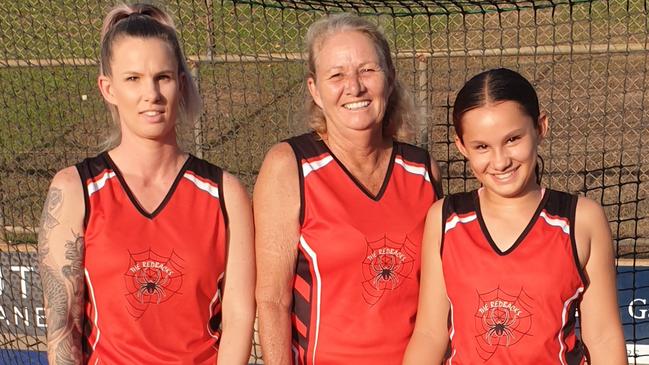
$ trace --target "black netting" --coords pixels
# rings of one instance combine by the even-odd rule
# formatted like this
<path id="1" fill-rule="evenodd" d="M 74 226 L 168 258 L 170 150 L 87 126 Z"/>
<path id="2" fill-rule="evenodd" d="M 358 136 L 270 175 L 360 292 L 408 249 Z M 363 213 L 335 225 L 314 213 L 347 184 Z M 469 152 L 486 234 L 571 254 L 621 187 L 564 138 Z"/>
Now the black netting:
<path id="1" fill-rule="evenodd" d="M 349 11 L 361 14 L 381 25 L 393 46 L 399 74 L 427 119 L 417 127 L 416 143 L 429 149 L 442 166 L 445 192 L 460 192 L 477 186 L 463 159 L 452 144 L 450 112 L 454 95 L 468 78 L 484 69 L 502 66 L 518 70 L 536 85 L 542 105 L 551 118 L 551 133 L 541 149 L 545 162 L 544 184 L 552 188 L 583 193 L 604 205 L 616 244 L 621 313 L 633 363 L 649 363 L 649 266 L 649 207 L 647 203 L 649 147 L 642 142 L 649 137 L 646 107 L 649 103 L 647 1 L 632 0 L 588 1 L 497 1 L 409 0 L 281 1 L 169 0 L 163 4 L 175 17 L 189 61 L 205 103 L 205 111 L 198 123 L 181 126 L 181 141 L 189 151 L 223 166 L 252 187 L 265 151 L 276 142 L 306 129 L 298 116 L 305 92 L 302 40 L 309 25 L 327 12 Z M 35 268 L 36 229 L 47 186 L 56 171 L 96 152 L 106 133 L 109 118 L 96 87 L 98 36 L 101 19 L 113 1 L 0 1 L 0 239 L 0 364 L 46 363 L 29 351 L 44 351 L 44 323 L 40 285 Z M 260 347 L 254 346 L 251 363 L 260 363 Z"/>

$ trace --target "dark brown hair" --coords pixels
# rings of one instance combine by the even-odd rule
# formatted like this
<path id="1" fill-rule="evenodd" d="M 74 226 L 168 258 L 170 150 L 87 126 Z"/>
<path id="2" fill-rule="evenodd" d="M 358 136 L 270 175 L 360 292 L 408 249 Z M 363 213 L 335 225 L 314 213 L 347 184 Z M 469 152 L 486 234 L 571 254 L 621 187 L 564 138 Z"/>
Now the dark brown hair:
<path id="1" fill-rule="evenodd" d="M 458 138 L 462 141 L 463 132 L 462 125 L 462 116 L 469 111 L 487 105 L 507 101 L 513 101 L 519 104 L 524 112 L 530 117 L 536 130 L 538 130 L 539 125 L 540 111 L 537 93 L 531 83 L 520 74 L 512 70 L 504 68 L 499 68 L 485 71 L 476 75 L 466 82 L 457 95 L 454 104 L 452 117 L 455 131 Z M 544 167 L 543 158 L 538 154 L 538 162 L 535 167 L 537 183 L 540 183 Z"/>
<path id="2" fill-rule="evenodd" d="M 466 82 L 457 95 L 454 104 L 452 117 L 455 131 L 459 139 L 462 140 L 462 126 L 461 121 L 464 114 L 470 110 L 490 104 L 507 101 L 514 101 L 518 103 L 524 111 L 533 121 L 535 128 L 538 128 L 538 124 L 540 113 L 538 97 L 534 88 L 528 80 L 518 73 L 512 70 L 504 68 L 499 68 L 486 71 L 476 75 Z"/>

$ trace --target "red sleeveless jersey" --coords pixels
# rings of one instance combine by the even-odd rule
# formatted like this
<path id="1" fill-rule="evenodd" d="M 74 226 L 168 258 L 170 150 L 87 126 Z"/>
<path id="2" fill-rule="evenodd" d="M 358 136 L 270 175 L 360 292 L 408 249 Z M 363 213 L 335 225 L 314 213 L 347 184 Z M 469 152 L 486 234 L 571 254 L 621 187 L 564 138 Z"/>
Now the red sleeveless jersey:
<path id="1" fill-rule="evenodd" d="M 83 184 L 86 208 L 85 225 L 85 268 L 86 290 L 84 346 L 88 364 L 215 364 L 217 356 L 218 330 L 220 323 L 220 282 L 225 271 L 226 233 L 227 220 L 222 191 L 222 169 L 190 155 L 163 201 L 155 211 L 148 213 L 139 205 L 119 171 L 106 152 L 77 165 Z"/>
<path id="2" fill-rule="evenodd" d="M 577 196 L 561 192 L 545 189 L 540 203 L 530 222 L 512 247 L 503 252 L 494 243 L 485 226 L 480 210 L 478 191 L 451 195 L 445 199 L 443 210 L 443 236 L 441 256 L 448 297 L 451 303 L 450 332 L 451 342 L 446 364 L 460 365 L 469 364 L 535 364 L 550 364 L 565 365 L 584 364 L 586 350 L 575 334 L 576 313 L 586 281 L 578 260 L 574 235 L 574 221 Z"/>
<path id="3" fill-rule="evenodd" d="M 364 365 L 400 364 L 414 325 L 418 299 L 420 268 L 420 249 L 426 212 L 436 198 L 431 179 L 430 160 L 427 152 L 411 145 L 395 142 L 384 182 L 378 194 L 374 197 L 362 187 L 315 134 L 310 133 L 287 140 L 296 155 L 300 178 L 301 200 L 301 235 L 298 245 L 298 255 L 293 295 L 293 350 L 295 364 L 347 364 Z"/>

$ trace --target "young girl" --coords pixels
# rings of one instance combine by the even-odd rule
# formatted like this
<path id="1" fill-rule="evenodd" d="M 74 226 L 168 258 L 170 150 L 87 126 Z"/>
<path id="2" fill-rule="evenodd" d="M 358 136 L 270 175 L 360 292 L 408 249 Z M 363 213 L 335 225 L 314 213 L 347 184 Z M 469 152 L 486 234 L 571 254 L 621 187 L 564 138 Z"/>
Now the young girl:
<path id="1" fill-rule="evenodd" d="M 101 71 L 97 84 L 113 115 L 115 129 L 107 151 L 57 173 L 51 184 L 42 219 L 39 241 L 40 266 L 48 325 L 48 356 L 50 364 L 215 364 L 248 364 L 254 317 L 254 257 L 251 209 L 247 193 L 237 179 L 211 164 L 182 151 L 177 144 L 175 126 L 179 121 L 191 123 L 200 113 L 200 99 L 187 67 L 170 17 L 155 6 L 139 4 L 114 8 L 105 18 L 101 46 Z"/>
<path id="2" fill-rule="evenodd" d="M 537 95 L 531 84 L 515 71 L 496 69 L 479 74 L 466 83 L 456 97 L 453 115 L 456 146 L 467 159 L 474 174 L 483 186 L 476 191 L 451 195 L 433 205 L 427 216 L 422 253 L 422 275 L 419 307 L 415 329 L 405 356 L 404 364 L 440 363 L 446 359 L 446 364 L 583 364 L 588 357 L 590 365 L 627 364 L 617 304 L 611 235 L 603 209 L 593 200 L 541 187 L 537 157 L 538 146 L 548 132 L 548 117 L 539 111 Z M 577 310 L 580 318 L 582 342 L 575 334 Z"/>

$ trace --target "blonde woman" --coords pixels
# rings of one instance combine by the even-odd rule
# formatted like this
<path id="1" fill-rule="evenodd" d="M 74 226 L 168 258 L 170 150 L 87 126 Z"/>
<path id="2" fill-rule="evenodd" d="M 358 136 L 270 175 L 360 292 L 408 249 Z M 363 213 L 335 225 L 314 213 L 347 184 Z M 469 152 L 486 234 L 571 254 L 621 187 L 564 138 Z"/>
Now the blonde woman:
<path id="1" fill-rule="evenodd" d="M 200 113 L 200 99 L 189 73 L 170 17 L 154 5 L 117 6 L 105 17 L 101 46 L 101 72 L 98 79 L 99 88 L 113 115 L 115 131 L 108 150 L 57 173 L 51 184 L 42 219 L 39 240 L 40 265 L 48 324 L 48 357 L 50 364 L 104 363 L 109 364 L 215 364 L 247 364 L 251 343 L 254 314 L 254 277 L 252 213 L 246 191 L 236 179 L 218 167 L 182 151 L 176 141 L 175 125 L 179 122 L 191 122 Z"/>
<path id="2" fill-rule="evenodd" d="M 259 308 L 260 333 L 265 364 L 399 364 L 414 325 L 419 284 L 420 249 L 425 213 L 441 191 L 434 187 L 440 173 L 426 151 L 400 141 L 408 133 L 408 124 L 414 117 L 412 105 L 398 81 L 386 39 L 372 23 L 353 15 L 339 13 L 312 24 L 307 36 L 308 58 L 308 119 L 313 131 L 278 144 L 268 152 L 257 181 L 254 195 L 258 281 L 256 294 Z"/>

